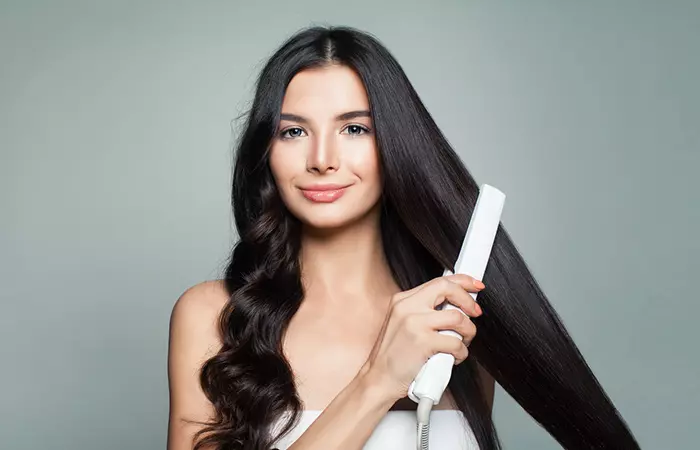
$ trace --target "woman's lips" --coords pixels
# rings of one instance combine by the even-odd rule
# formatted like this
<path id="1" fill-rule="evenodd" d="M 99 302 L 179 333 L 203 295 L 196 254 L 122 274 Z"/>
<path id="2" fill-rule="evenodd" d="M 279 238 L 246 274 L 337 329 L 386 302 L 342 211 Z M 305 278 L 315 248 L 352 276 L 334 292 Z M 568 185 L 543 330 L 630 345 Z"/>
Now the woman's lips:
<path id="1" fill-rule="evenodd" d="M 342 188 L 327 190 L 310 190 L 302 189 L 302 194 L 308 199 L 314 202 L 324 203 L 328 203 L 333 202 L 342 196 L 346 192 L 347 187 Z"/>

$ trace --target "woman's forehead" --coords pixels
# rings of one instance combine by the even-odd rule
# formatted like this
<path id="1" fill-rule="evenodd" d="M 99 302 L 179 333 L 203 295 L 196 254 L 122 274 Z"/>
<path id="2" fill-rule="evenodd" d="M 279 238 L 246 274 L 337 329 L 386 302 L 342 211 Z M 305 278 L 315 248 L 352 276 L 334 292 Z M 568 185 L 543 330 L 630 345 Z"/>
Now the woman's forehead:
<path id="1" fill-rule="evenodd" d="M 296 74 L 290 82 L 286 90 L 281 112 L 319 119 L 335 119 L 337 115 L 350 111 L 369 110 L 369 103 L 364 85 L 358 75 L 350 68 L 338 65 L 304 70 Z"/>

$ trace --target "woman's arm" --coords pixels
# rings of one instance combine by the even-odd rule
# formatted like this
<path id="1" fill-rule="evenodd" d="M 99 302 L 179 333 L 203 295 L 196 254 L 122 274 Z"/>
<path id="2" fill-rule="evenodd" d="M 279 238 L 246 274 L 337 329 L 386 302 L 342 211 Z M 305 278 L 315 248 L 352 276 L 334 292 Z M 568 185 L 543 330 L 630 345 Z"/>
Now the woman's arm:
<path id="1" fill-rule="evenodd" d="M 318 417 L 293 444 L 287 450 L 326 450 L 331 448 L 353 449 L 362 449 L 381 419 L 385 416 L 397 399 L 387 395 L 378 380 L 374 379 L 363 367 L 356 376 L 333 400 Z"/>
<path id="2" fill-rule="evenodd" d="M 217 321 L 222 308 L 228 299 L 225 289 L 219 281 L 209 281 L 192 287 L 182 294 L 176 303 L 171 314 L 168 359 L 168 370 L 170 401 L 167 450 L 192 450 L 194 435 L 203 426 L 189 421 L 206 422 L 212 419 L 215 413 L 213 406 L 201 389 L 199 375 L 202 364 L 217 352 L 221 345 L 221 340 L 218 334 Z M 363 367 L 352 381 L 345 387 L 288 450 L 309 450 L 334 448 L 361 449 L 377 425 L 397 400 L 387 395 L 379 382 Z"/>
<path id="3" fill-rule="evenodd" d="M 171 314 L 168 359 L 168 372 L 170 399 L 170 408 L 167 445 L 167 450 L 191 450 L 193 446 L 193 436 L 203 425 L 187 423 L 189 421 L 205 422 L 214 417 L 215 412 L 213 406 L 202 391 L 199 381 L 199 374 L 202 364 L 217 352 L 221 345 L 221 341 L 218 335 L 216 323 L 221 309 L 227 300 L 227 295 L 222 285 L 215 280 L 195 285 L 183 293 L 174 306 Z"/>

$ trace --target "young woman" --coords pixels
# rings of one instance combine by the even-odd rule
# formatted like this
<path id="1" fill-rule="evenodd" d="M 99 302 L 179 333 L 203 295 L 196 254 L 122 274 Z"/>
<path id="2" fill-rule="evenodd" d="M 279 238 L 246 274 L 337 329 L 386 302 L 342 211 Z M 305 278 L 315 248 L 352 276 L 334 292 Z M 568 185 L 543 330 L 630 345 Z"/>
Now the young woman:
<path id="1" fill-rule="evenodd" d="M 326 449 L 415 448 L 415 404 L 406 398 L 408 386 L 428 357 L 438 352 L 452 353 L 457 360 L 447 391 L 433 413 L 430 438 L 431 449 L 500 449 L 491 414 L 494 379 L 566 449 L 638 449 L 638 444 L 584 360 L 504 228 L 500 225 L 482 284 L 466 275 L 441 276 L 445 267 L 452 269 L 476 202 L 478 186 L 430 116 L 396 60 L 373 36 L 348 27 L 312 27 L 295 34 L 275 52 L 259 76 L 254 101 L 238 146 L 233 177 L 232 202 L 239 237 L 223 280 L 205 282 L 189 289 L 177 301 L 171 317 L 169 364 L 171 403 L 168 449 Z M 463 312 L 434 309 L 445 300 L 458 306 Z M 444 328 L 458 330 L 464 341 L 437 333 Z M 467 292 L 479 292 L 478 306 Z"/>

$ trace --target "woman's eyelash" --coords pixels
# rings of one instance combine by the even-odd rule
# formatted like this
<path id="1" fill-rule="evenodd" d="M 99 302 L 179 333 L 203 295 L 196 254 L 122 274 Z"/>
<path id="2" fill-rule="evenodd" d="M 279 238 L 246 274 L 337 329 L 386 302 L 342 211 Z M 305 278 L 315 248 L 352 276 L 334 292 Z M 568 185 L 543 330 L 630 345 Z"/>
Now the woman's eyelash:
<path id="1" fill-rule="evenodd" d="M 349 128 L 351 127 L 355 127 L 359 128 L 365 133 L 369 133 L 370 130 L 366 127 L 362 125 L 356 124 L 349 124 L 344 130 Z M 359 135 L 363 134 L 361 133 L 357 134 Z"/>
<path id="2" fill-rule="evenodd" d="M 292 130 L 301 130 L 301 128 L 297 127 L 293 127 L 289 128 L 280 132 L 279 134 L 280 138 L 285 139 L 293 139 L 293 137 L 287 137 L 287 133 Z"/>
<path id="3" fill-rule="evenodd" d="M 280 132 L 279 135 L 282 139 L 295 139 L 293 138 L 298 137 L 300 136 L 290 137 L 286 134 L 292 130 L 299 130 L 303 131 L 303 129 L 299 127 L 291 127 Z M 356 124 L 351 124 L 344 128 L 344 130 L 346 130 L 351 127 L 355 127 L 359 128 L 365 133 L 369 133 L 370 131 L 368 128 L 362 125 Z M 353 135 L 360 135 L 364 133 L 362 133 L 356 133 Z"/>

